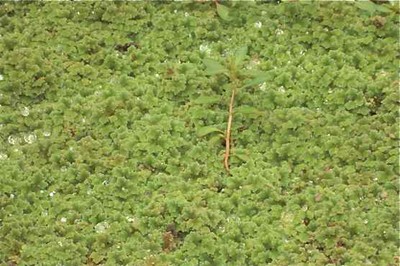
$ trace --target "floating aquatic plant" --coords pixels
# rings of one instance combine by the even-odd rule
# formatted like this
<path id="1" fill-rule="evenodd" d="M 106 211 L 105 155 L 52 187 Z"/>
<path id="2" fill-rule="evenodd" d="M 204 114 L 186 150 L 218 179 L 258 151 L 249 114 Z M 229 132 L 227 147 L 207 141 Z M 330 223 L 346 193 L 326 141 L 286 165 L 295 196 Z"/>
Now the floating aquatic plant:
<path id="1" fill-rule="evenodd" d="M 356 2 L 279 3 L 256 2 L 130 3 L 126 2 L 37 3 L 5 2 L 0 7 L 0 178 L 0 264 L 17 265 L 196 265 L 200 264 L 219 265 L 342 265 L 395 265 L 398 261 L 398 121 L 398 7 L 389 3 Z M 229 159 L 230 175 L 226 175 L 218 153 L 226 154 L 228 121 L 231 114 Z M 234 88 L 234 104 L 230 104 Z"/>

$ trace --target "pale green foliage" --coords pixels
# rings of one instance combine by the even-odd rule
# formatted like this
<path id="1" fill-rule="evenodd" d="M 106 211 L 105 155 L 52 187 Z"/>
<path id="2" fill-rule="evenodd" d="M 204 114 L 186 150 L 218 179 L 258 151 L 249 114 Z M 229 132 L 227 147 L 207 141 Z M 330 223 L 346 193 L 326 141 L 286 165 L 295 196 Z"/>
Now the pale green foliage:
<path id="1" fill-rule="evenodd" d="M 377 4 L 371 1 L 356 1 L 354 4 L 356 7 L 362 10 L 366 11 L 370 14 L 373 14 L 381 12 L 382 13 L 389 13 L 393 12 L 390 8 Z"/>
<path id="2" fill-rule="evenodd" d="M 378 4 L 394 12 L 366 11 L 352 3 L 317 1 L 300 1 L 282 4 L 246 1 L 221 3 L 229 8 L 229 22 L 221 18 L 214 3 L 148 2 L 44 2 L 38 3 L 4 1 L 0 5 L 0 265 L 9 265 L 365 265 L 396 265 L 398 249 L 399 193 L 398 41 L 399 37 L 398 5 Z M 235 102 L 230 176 L 221 167 L 227 115 L 227 104 L 232 88 L 230 72 L 237 73 L 238 92 Z M 203 57 L 212 58 L 219 66 L 211 66 L 213 75 L 206 75 Z M 164 251 L 164 236 L 173 235 L 174 247 Z M 243 54 L 240 64 L 235 62 L 235 55 Z"/>
<path id="3" fill-rule="evenodd" d="M 198 136 L 201 137 L 205 136 L 211 133 L 219 132 L 220 133 L 224 133 L 223 131 L 215 127 L 211 126 L 205 126 L 207 127 L 203 127 L 198 130 Z"/>
<path id="4" fill-rule="evenodd" d="M 224 73 L 224 74 L 228 75 L 228 69 L 221 65 L 218 61 L 211 59 L 206 58 L 206 59 L 203 60 L 203 64 L 204 63 L 206 67 L 205 74 L 208 75 L 213 75 L 220 74 Z"/>
<path id="5" fill-rule="evenodd" d="M 216 4 L 217 8 L 217 12 L 218 14 L 223 20 L 228 21 L 232 20 L 232 19 L 230 15 L 230 9 L 224 5 L 218 3 Z"/>

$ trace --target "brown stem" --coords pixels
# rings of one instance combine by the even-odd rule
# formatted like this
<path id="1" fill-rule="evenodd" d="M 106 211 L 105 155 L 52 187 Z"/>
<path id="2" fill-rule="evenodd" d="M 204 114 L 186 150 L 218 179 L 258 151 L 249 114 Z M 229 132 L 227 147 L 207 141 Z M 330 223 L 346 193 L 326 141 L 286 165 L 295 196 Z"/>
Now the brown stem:
<path id="1" fill-rule="evenodd" d="M 225 144 L 225 145 L 224 166 L 227 172 L 230 173 L 229 164 L 230 149 L 231 135 L 231 129 L 233 117 L 233 109 L 235 93 L 235 88 L 233 88 L 229 106 L 229 113 L 227 127 L 226 131 Z"/>

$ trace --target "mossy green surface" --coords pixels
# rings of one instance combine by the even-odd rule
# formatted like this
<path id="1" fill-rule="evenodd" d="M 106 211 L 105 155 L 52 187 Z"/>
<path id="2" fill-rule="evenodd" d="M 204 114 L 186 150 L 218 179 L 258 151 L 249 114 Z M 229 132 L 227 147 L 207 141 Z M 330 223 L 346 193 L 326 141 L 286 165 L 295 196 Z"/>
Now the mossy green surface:
<path id="1" fill-rule="evenodd" d="M 398 261 L 399 182 L 398 119 L 398 7 L 386 5 L 392 11 L 371 13 L 351 3 L 274 4 L 245 2 L 229 4 L 231 21 L 222 21 L 212 3 L 130 3 L 126 2 L 38 3 L 2 2 L 0 6 L 0 143 L 0 261 L 5 265 L 339 265 L 396 265 Z M 241 90 L 237 95 L 232 133 L 233 145 L 230 176 L 225 173 L 222 162 L 224 147 L 219 140 L 210 136 L 198 137 L 199 128 L 210 125 L 225 130 L 230 90 L 225 77 L 210 77 L 205 74 L 202 60 L 207 57 L 219 60 L 244 44 L 249 48 L 247 68 L 265 73 L 266 83 Z M 245 110 L 258 109 L 257 116 Z"/>

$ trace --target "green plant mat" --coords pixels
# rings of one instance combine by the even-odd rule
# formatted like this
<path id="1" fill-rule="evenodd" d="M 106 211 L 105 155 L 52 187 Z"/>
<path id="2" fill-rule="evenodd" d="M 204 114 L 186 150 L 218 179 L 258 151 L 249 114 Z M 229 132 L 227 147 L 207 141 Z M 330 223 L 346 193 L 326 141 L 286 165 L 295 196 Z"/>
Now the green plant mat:
<path id="1" fill-rule="evenodd" d="M 398 203 L 399 181 L 398 127 L 399 7 L 390 3 L 356 2 L 219 2 L 7 2 L 0 4 L 0 265 L 7 265 L 304 265 L 397 265 L 399 261 Z M 224 60 L 234 54 L 244 71 L 255 78 L 245 80 L 236 96 L 231 136 L 230 176 L 225 172 L 223 164 L 224 141 L 231 90 L 228 78 L 220 72 Z"/>

